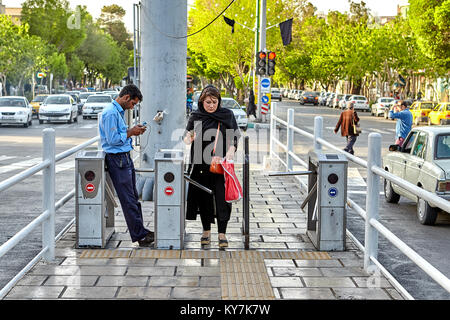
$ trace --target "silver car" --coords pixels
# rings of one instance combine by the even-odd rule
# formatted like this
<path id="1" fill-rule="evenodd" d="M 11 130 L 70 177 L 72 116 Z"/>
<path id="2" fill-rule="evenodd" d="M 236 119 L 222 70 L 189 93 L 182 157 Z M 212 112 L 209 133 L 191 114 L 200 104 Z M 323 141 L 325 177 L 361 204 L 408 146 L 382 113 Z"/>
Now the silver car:
<path id="1" fill-rule="evenodd" d="M 271 88 L 271 99 L 272 101 L 276 99 L 280 101 L 282 101 L 282 97 L 281 92 L 279 88 Z"/>
<path id="2" fill-rule="evenodd" d="M 355 95 L 351 96 L 349 101 L 353 103 L 355 111 L 356 110 L 360 110 L 368 112 L 371 110 L 368 102 L 366 97 L 358 95 Z"/>
<path id="3" fill-rule="evenodd" d="M 446 126 L 436 127 L 430 127 L 424 126 L 414 128 L 409 134 L 405 140 L 401 148 L 395 145 L 389 147 L 390 152 L 383 157 L 383 168 L 393 174 L 407 181 L 439 196 L 450 201 L 450 127 Z M 390 203 L 398 203 L 401 195 L 417 202 L 417 216 L 420 223 L 427 225 L 432 225 L 436 222 L 437 215 L 440 210 L 422 199 L 404 189 L 389 181 L 385 180 L 384 183 L 385 200 Z"/>

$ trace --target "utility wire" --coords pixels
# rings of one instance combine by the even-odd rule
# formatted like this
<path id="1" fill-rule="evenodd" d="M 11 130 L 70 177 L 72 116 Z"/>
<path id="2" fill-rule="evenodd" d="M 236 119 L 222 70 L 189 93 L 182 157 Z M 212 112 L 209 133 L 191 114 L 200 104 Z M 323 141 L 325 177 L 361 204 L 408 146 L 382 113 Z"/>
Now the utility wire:
<path id="1" fill-rule="evenodd" d="M 154 28 L 160 33 L 165 36 L 169 38 L 176 39 L 183 39 L 194 35 L 202 31 L 212 24 L 215 21 L 235 2 L 235 0 L 232 0 L 226 8 L 221 12 L 211 21 L 209 23 L 199 30 L 193 33 L 189 34 L 185 36 L 175 36 L 169 35 L 165 33 L 158 29 L 158 28 L 153 22 L 151 19 L 149 19 Z"/>

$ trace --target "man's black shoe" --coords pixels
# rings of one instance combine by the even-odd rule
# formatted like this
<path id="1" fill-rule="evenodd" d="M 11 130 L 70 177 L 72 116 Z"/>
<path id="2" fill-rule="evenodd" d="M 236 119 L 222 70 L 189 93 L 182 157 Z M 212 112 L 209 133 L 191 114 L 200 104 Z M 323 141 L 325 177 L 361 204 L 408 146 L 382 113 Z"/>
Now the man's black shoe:
<path id="1" fill-rule="evenodd" d="M 148 247 L 152 246 L 152 245 L 154 241 L 154 232 L 150 231 L 143 239 L 138 241 L 140 247 Z"/>

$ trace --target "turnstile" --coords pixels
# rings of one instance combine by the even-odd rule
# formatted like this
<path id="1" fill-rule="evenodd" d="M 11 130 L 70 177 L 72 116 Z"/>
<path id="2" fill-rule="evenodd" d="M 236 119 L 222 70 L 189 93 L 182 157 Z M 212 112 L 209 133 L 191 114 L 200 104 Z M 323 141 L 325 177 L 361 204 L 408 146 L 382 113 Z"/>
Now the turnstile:
<path id="1" fill-rule="evenodd" d="M 307 234 L 317 249 L 323 251 L 344 251 L 346 247 L 345 243 L 346 235 L 346 213 L 347 185 L 347 170 L 348 162 L 345 155 L 315 151 L 308 152 L 308 170 L 312 172 L 308 177 L 308 191 L 309 193 L 305 202 L 308 206 L 307 213 Z"/>
<path id="2" fill-rule="evenodd" d="M 114 232 L 114 209 L 117 205 L 114 199 L 113 187 L 112 182 L 105 168 L 105 152 L 98 150 L 84 150 L 77 153 L 75 160 L 75 186 L 76 228 L 76 247 L 99 247 L 104 248 L 107 242 Z"/>
<path id="3" fill-rule="evenodd" d="M 155 248 L 162 249 L 183 249 L 184 244 L 185 222 L 185 191 L 184 168 L 184 156 L 182 150 L 165 149 L 161 149 L 155 155 L 155 185 L 154 192 L 155 214 L 154 218 L 155 222 Z"/>

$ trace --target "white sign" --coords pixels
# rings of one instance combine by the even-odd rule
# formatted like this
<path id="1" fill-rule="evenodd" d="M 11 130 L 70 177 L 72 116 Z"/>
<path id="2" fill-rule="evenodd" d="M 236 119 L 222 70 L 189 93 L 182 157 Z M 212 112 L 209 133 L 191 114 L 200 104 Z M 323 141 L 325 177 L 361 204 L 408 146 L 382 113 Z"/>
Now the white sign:
<path id="1" fill-rule="evenodd" d="M 271 82 L 270 78 L 261 78 L 261 93 L 270 93 L 271 87 Z"/>

